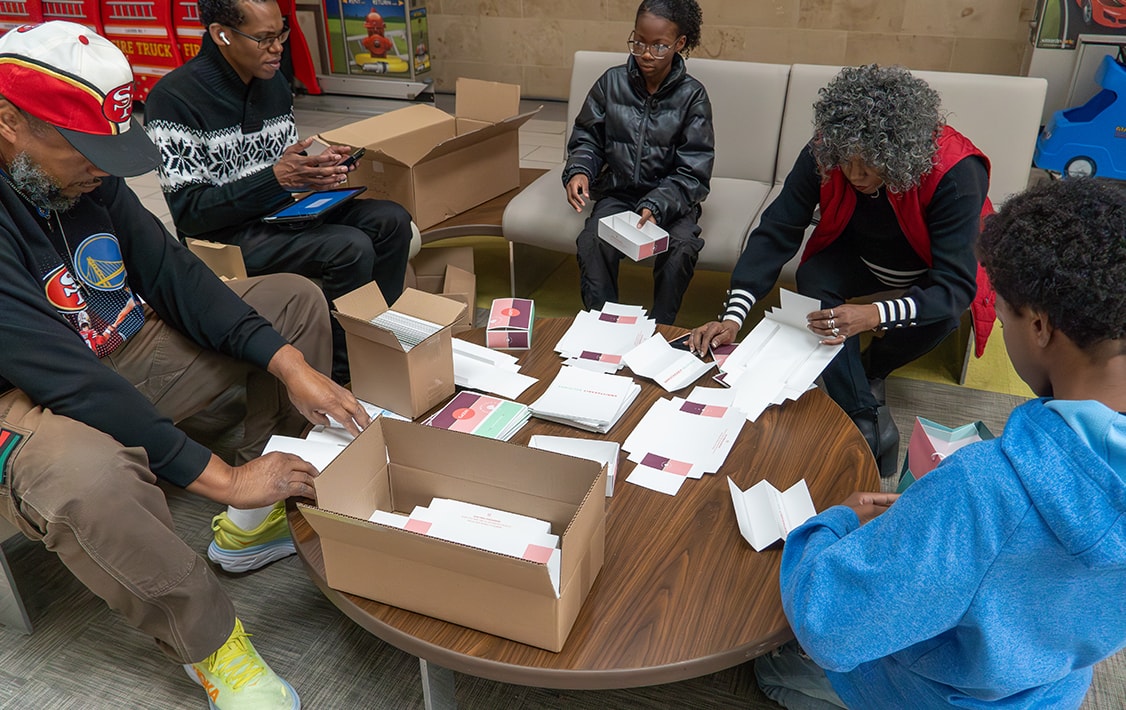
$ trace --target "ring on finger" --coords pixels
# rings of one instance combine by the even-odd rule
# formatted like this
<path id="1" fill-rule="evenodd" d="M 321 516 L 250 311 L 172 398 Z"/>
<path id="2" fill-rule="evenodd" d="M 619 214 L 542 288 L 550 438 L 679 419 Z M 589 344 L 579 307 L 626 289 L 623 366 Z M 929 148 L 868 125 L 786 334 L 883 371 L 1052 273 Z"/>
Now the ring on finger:
<path id="1" fill-rule="evenodd" d="M 839 337 L 840 333 L 840 329 L 834 326 L 831 330 L 833 337 Z"/>
<path id="2" fill-rule="evenodd" d="M 835 316 L 834 309 L 831 308 L 830 310 L 830 314 L 829 314 L 831 319 L 836 317 Z"/>
<path id="3" fill-rule="evenodd" d="M 832 330 L 835 326 L 835 318 L 831 317 L 828 321 L 828 327 Z"/>

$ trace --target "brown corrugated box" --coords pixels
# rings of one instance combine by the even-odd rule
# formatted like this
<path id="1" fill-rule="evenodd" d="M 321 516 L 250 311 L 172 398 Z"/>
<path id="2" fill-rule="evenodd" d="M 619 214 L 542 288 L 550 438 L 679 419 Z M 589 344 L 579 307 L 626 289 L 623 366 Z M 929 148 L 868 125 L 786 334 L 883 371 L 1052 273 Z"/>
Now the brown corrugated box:
<path id="1" fill-rule="evenodd" d="M 519 85 L 459 78 L 456 85 L 456 107 L 454 116 L 429 105 L 414 105 L 369 118 L 323 133 L 319 137 L 324 143 L 366 147 L 367 151 L 348 178 L 350 186 L 365 185 L 369 189 L 363 196 L 394 200 L 409 211 L 419 229 L 423 230 L 519 186 L 519 150 L 518 129 L 538 111 L 519 114 Z"/>
<path id="2" fill-rule="evenodd" d="M 297 505 L 320 538 L 328 584 L 336 589 L 556 652 L 562 649 L 580 609 L 601 568 L 604 556 L 606 471 L 593 462 L 471 435 L 379 418 L 351 444 L 316 478 L 317 506 Z M 557 599 L 545 565 L 434 538 L 367 520 L 376 509 L 407 514 L 417 505 L 428 505 L 433 497 L 450 498 L 548 520 L 561 539 L 560 595 Z"/>
<path id="3" fill-rule="evenodd" d="M 359 398 L 413 419 L 421 415 L 454 393 L 451 326 L 462 317 L 465 306 L 457 301 L 413 289 L 406 289 L 391 307 L 386 304 L 377 285 L 371 282 L 335 300 L 335 315 L 345 332 L 353 392 Z M 394 334 L 373 324 L 369 320 L 390 309 L 444 326 L 437 332 L 406 352 Z"/>
<path id="4" fill-rule="evenodd" d="M 453 324 L 451 333 L 455 335 L 472 328 L 476 305 L 476 280 L 472 247 L 428 247 L 422 249 L 408 265 L 405 286 L 445 297 L 465 304 L 467 308 L 460 319 Z"/>

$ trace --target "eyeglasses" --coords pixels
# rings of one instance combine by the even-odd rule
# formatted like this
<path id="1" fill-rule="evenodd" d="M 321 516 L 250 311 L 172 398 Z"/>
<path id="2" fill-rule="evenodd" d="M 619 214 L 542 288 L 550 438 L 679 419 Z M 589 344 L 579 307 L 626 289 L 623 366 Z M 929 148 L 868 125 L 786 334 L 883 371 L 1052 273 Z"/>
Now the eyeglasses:
<path id="1" fill-rule="evenodd" d="M 635 34 L 631 33 L 630 37 L 627 41 L 627 46 L 632 56 L 641 57 L 648 51 L 654 57 L 659 59 L 665 57 L 673 46 L 659 43 L 649 44 L 634 39 Z"/>
<path id="2" fill-rule="evenodd" d="M 260 37 L 256 37 L 243 32 L 234 27 L 229 27 L 234 33 L 251 40 L 255 42 L 260 50 L 267 50 L 271 48 L 275 42 L 283 45 L 290 35 L 290 29 L 286 26 L 279 34 Z"/>

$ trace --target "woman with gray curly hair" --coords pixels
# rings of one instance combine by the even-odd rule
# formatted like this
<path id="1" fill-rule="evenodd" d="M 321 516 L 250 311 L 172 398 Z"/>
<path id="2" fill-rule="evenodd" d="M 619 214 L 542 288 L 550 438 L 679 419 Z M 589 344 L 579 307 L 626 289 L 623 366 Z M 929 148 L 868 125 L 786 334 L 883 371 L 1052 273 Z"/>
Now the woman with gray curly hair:
<path id="1" fill-rule="evenodd" d="M 896 369 L 930 351 L 954 328 L 976 294 L 978 269 L 973 249 L 983 214 L 993 211 L 987 200 L 989 161 L 971 142 L 945 123 L 937 92 L 904 68 L 872 65 L 844 68 L 820 93 L 814 107 L 814 136 L 798 157 L 778 197 L 764 211 L 733 272 L 722 319 L 698 327 L 692 332 L 689 345 L 697 353 L 734 340 L 753 304 L 771 291 L 784 264 L 796 255 L 818 206 L 821 217 L 806 245 L 797 274 L 797 292 L 820 300 L 823 309 L 807 314 L 808 326 L 827 345 L 845 344 L 823 374 L 826 391 L 854 421 L 870 445 L 884 477 L 896 472 L 899 435 L 883 400 L 883 380 Z M 845 301 L 894 289 L 904 291 L 896 297 L 858 306 Z M 858 334 L 871 330 L 884 331 L 862 354 Z"/>

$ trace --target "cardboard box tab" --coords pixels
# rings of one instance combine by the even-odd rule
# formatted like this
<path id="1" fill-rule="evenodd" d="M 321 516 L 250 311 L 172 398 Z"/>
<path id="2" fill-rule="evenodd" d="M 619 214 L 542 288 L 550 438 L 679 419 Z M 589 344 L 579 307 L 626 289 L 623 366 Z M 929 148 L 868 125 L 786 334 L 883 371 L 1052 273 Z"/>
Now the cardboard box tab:
<path id="1" fill-rule="evenodd" d="M 319 137 L 322 142 L 367 147 L 367 152 L 349 176 L 349 185 L 364 185 L 369 188 L 363 197 L 390 199 L 407 208 L 419 229 L 425 229 L 519 186 L 519 151 L 518 128 L 540 110 L 519 114 L 519 86 L 459 78 L 457 84 L 456 115 L 452 116 L 432 106 L 414 105 L 369 118 L 323 133 Z"/>
<path id="2" fill-rule="evenodd" d="M 452 325 L 452 335 L 473 328 L 476 305 L 476 281 L 473 251 L 472 247 L 428 247 L 421 250 L 408 265 L 406 286 L 454 300 L 466 304 L 466 312 Z"/>
<path id="3" fill-rule="evenodd" d="M 453 300 L 407 288 L 390 309 L 408 315 L 435 323 L 443 327 L 407 352 L 393 333 L 369 322 L 388 308 L 376 283 L 372 282 L 335 300 L 336 309 L 334 313 L 345 332 L 352 382 L 352 391 L 360 398 L 407 417 L 415 419 L 454 393 L 451 328 L 462 316 L 465 306 Z"/>
<path id="4" fill-rule="evenodd" d="M 320 538 L 328 584 L 334 588 L 556 652 L 560 651 L 604 561 L 606 469 L 593 462 L 465 434 L 380 418 L 359 436 L 316 478 L 317 506 L 298 505 Z M 545 565 L 439 539 L 367 520 L 375 510 L 408 514 L 416 505 L 428 505 L 434 497 L 450 498 L 547 520 L 561 539 L 561 585 L 557 598 Z"/>

